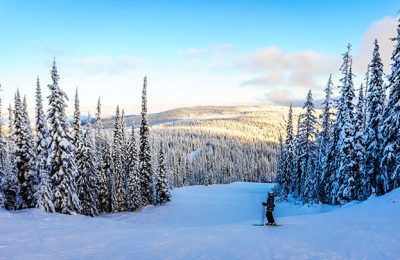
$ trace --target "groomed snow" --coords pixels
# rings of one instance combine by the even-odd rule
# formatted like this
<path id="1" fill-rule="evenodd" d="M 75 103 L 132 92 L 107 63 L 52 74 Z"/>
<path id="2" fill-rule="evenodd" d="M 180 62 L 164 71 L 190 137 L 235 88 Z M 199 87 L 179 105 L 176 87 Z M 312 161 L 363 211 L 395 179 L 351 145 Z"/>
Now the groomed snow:
<path id="1" fill-rule="evenodd" d="M 340 208 L 328 206 L 316 206 L 310 207 L 278 202 L 275 213 L 277 222 L 284 225 L 280 227 L 259 227 L 251 225 L 260 223 L 261 211 L 261 204 L 272 184 L 234 183 L 229 185 L 197 186 L 176 189 L 172 191 L 173 197 L 169 204 L 159 207 L 147 207 L 139 213 L 122 213 L 92 218 L 79 215 L 71 216 L 56 214 L 47 214 L 35 209 L 12 212 L 0 210 L 0 258 L 5 259 L 83 259 L 210 259 L 400 259 L 400 188 L 381 197 L 374 197 L 363 203 L 350 205 Z"/>

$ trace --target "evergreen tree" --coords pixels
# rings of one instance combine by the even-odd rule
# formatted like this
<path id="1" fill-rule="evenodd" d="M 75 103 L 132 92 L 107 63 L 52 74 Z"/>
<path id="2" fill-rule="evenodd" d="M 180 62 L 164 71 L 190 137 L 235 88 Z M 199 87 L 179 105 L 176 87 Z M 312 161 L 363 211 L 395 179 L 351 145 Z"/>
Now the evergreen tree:
<path id="1" fill-rule="evenodd" d="M 117 106 L 115 118 L 114 129 L 113 148 L 114 180 L 113 179 L 115 190 L 110 194 L 116 197 L 112 197 L 112 211 L 117 212 L 126 211 L 126 201 L 125 172 L 123 158 L 124 160 L 123 151 L 122 123 L 119 110 L 119 106 Z"/>
<path id="2" fill-rule="evenodd" d="M 284 153 L 282 165 L 282 174 L 283 178 L 281 186 L 282 186 L 282 191 L 281 195 L 285 197 L 291 192 L 291 177 L 293 169 L 294 163 L 294 159 L 295 148 L 293 132 L 292 113 L 292 104 L 290 104 L 290 105 L 286 130 L 286 135 L 284 147 Z"/>
<path id="3" fill-rule="evenodd" d="M 78 141 L 79 147 L 78 145 L 77 157 L 78 173 L 77 183 L 78 189 L 78 193 L 82 208 L 81 213 L 92 217 L 98 215 L 97 204 L 98 206 L 98 182 L 97 169 L 95 166 L 95 153 L 94 149 L 93 138 L 91 131 L 90 119 L 88 120 L 83 135 L 82 140 Z M 87 117 L 90 118 L 90 115 Z"/>
<path id="4" fill-rule="evenodd" d="M 127 152 L 128 150 L 128 155 L 127 159 L 128 163 L 128 190 L 127 195 L 128 207 L 131 211 L 135 211 L 141 207 L 141 189 L 140 177 L 138 167 L 138 160 L 137 155 L 138 157 L 137 151 L 135 137 L 134 125 L 132 123 L 132 132 L 129 140 L 128 147 Z"/>
<path id="5" fill-rule="evenodd" d="M 50 152 L 49 159 L 50 175 L 53 185 L 54 202 L 55 210 L 58 212 L 66 214 L 74 214 L 82 209 L 77 194 L 77 188 L 76 183 L 77 171 L 74 153 L 74 148 L 71 137 L 68 133 L 68 123 L 65 108 L 67 107 L 66 100 L 68 100 L 67 96 L 58 85 L 59 77 L 57 70 L 55 61 L 54 60 L 51 72 L 52 83 L 48 86 L 50 90 L 48 116 L 50 144 Z"/>
<path id="6" fill-rule="evenodd" d="M 332 137 L 334 120 L 334 106 L 332 97 L 333 91 L 332 75 L 330 75 L 327 84 L 325 88 L 325 98 L 322 104 L 322 108 L 323 112 L 320 116 L 321 122 L 321 130 L 318 136 L 317 141 L 317 147 L 318 151 L 317 156 L 317 161 L 315 171 L 317 176 L 320 176 L 317 181 L 319 183 L 318 188 L 318 196 L 320 201 L 325 201 L 325 192 L 324 190 L 327 185 L 329 178 L 325 178 L 324 173 L 325 173 L 326 159 L 330 142 Z"/>
<path id="7" fill-rule="evenodd" d="M 275 181 L 278 185 L 278 187 L 275 187 L 276 191 L 279 193 L 281 192 L 282 186 L 283 186 L 285 182 L 284 169 L 284 147 L 282 135 L 280 133 L 279 137 L 277 155 L 277 157 L 276 162 L 277 160 L 276 167 L 276 176 Z M 229 176 L 228 173 L 229 168 L 225 166 L 227 168 L 224 168 L 224 175 Z"/>
<path id="8" fill-rule="evenodd" d="M 36 167 L 37 175 L 39 178 L 39 182 L 37 191 L 35 195 L 36 197 L 36 207 L 37 207 L 47 212 L 55 212 L 53 201 L 52 185 L 49 176 L 48 158 L 49 156 L 49 146 L 48 141 L 49 135 L 43 107 L 42 94 L 40 84 L 38 76 L 36 87 L 36 136 L 35 140 L 36 150 Z"/>
<path id="9" fill-rule="evenodd" d="M 3 128 L 2 107 L 2 103 L 1 94 L 2 90 L 0 84 L 0 208 L 4 208 L 5 204 L 5 198 L 4 191 L 6 174 L 7 174 L 6 170 L 9 170 L 4 166 L 6 166 L 7 158 L 8 157 L 7 150 L 7 145 L 6 138 L 3 132 Z"/>
<path id="10" fill-rule="evenodd" d="M 303 199 L 308 202 L 313 202 L 318 200 L 318 177 L 315 171 L 316 157 L 316 146 L 315 141 L 317 134 L 317 123 L 311 89 L 307 94 L 307 99 L 303 107 L 306 111 L 303 116 L 303 120 L 299 126 L 299 130 L 300 134 L 299 141 L 300 151 L 302 152 L 299 159 L 302 170 L 301 169 L 302 175 L 300 178 L 299 182 L 301 185 L 301 189 L 300 193 Z"/>
<path id="11" fill-rule="evenodd" d="M 291 192 L 295 195 L 301 196 L 301 188 L 303 184 L 301 181 L 302 173 L 303 169 L 301 161 L 301 156 L 303 152 L 302 149 L 305 148 L 300 145 L 301 134 L 300 133 L 303 115 L 304 114 L 299 114 L 297 122 L 297 130 L 294 142 L 295 151 L 294 156 L 294 165 L 291 176 Z"/>
<path id="12" fill-rule="evenodd" d="M 20 195 L 20 190 L 16 172 L 13 161 L 12 155 L 8 151 L 8 157 L 3 157 L 4 163 L 0 166 L 4 173 L 3 186 L 3 192 L 5 201 L 4 202 L 4 207 L 8 210 L 15 210 L 19 208 L 21 203 L 19 193 Z"/>
<path id="13" fill-rule="evenodd" d="M 385 92 L 383 78 L 383 66 L 379 52 L 379 46 L 376 39 L 374 45 L 373 57 L 370 66 L 370 79 L 368 88 L 367 105 L 366 148 L 366 171 L 370 179 L 366 184 L 369 187 L 365 196 L 367 196 L 372 193 L 376 193 L 377 195 L 381 195 L 388 191 L 389 185 L 387 175 L 381 173 L 380 164 L 382 144 L 382 140 L 379 128 L 383 113 L 385 98 Z"/>
<path id="14" fill-rule="evenodd" d="M 21 203 L 20 195 L 19 194 L 20 192 L 15 165 L 16 165 L 15 160 L 16 148 L 14 134 L 15 133 L 14 128 L 14 112 L 10 103 L 8 110 L 9 112 L 9 128 L 8 139 L 6 139 L 6 153 L 3 152 L 3 158 L 4 162 L 3 166 L 3 170 L 5 174 L 4 176 L 3 189 L 5 200 L 5 208 L 8 210 L 15 210 L 19 208 Z"/>
<path id="15" fill-rule="evenodd" d="M 113 168 L 114 168 L 113 164 L 113 160 L 111 148 L 108 142 L 104 140 L 101 152 L 101 161 L 99 175 L 99 212 L 101 213 L 112 212 L 111 205 L 112 201 L 116 201 L 116 198 L 111 199 L 111 193 L 112 191 L 115 197 L 114 177 Z"/>
<path id="16" fill-rule="evenodd" d="M 82 142 L 82 137 L 81 120 L 80 105 L 78 93 L 78 89 L 76 89 L 75 95 L 74 112 L 72 129 L 73 137 L 73 144 L 75 148 L 81 147 L 80 146 Z"/>
<path id="17" fill-rule="evenodd" d="M 145 76 L 142 94 L 142 110 L 141 115 L 140 138 L 139 163 L 139 170 L 141 178 L 141 185 L 142 203 L 144 206 L 154 204 L 153 191 L 153 174 L 151 164 L 151 156 L 149 140 L 149 132 L 147 116 L 147 79 Z"/>
<path id="18" fill-rule="evenodd" d="M 356 199 L 358 194 L 357 185 L 359 178 L 359 167 L 357 163 L 357 157 L 355 151 L 355 142 L 354 144 L 355 130 L 354 99 L 355 99 L 352 68 L 352 57 L 350 54 L 351 46 L 349 43 L 348 49 L 343 56 L 343 62 L 341 69 L 343 76 L 340 80 L 342 84 L 340 89 L 341 93 L 338 110 L 340 111 L 337 117 L 339 128 L 340 126 L 339 147 L 340 165 L 337 173 L 336 174 L 336 180 L 338 183 L 338 190 L 333 194 L 335 202 L 341 204 Z"/>
<path id="19" fill-rule="evenodd" d="M 359 169 L 360 174 L 360 178 L 357 184 L 356 184 L 359 188 L 359 193 L 356 198 L 360 200 L 365 198 L 367 187 L 367 175 L 365 169 L 365 131 L 366 125 L 365 118 L 366 120 L 365 113 L 365 108 L 364 89 L 362 83 L 359 89 L 358 101 L 356 107 L 355 140 L 355 147 L 354 147 L 357 158 L 357 162 Z"/>
<path id="20" fill-rule="evenodd" d="M 110 178 L 112 174 L 112 161 L 111 150 L 105 138 L 103 137 L 102 132 L 101 107 L 101 101 L 99 97 L 97 102 L 95 128 L 95 138 L 96 166 L 98 173 L 98 209 L 99 213 L 111 212 L 110 182 Z"/>
<path id="21" fill-rule="evenodd" d="M 103 128 L 102 124 L 101 115 L 101 100 L 99 96 L 96 109 L 96 116 L 95 114 L 96 119 L 95 124 L 96 136 L 100 136 L 101 134 L 102 128 Z"/>
<path id="22" fill-rule="evenodd" d="M 20 188 L 21 202 L 21 208 L 31 208 L 35 206 L 35 200 L 34 195 L 36 191 L 37 179 L 34 167 L 34 157 L 32 143 L 32 138 L 29 121 L 27 114 L 26 103 L 21 103 L 19 91 L 16 92 L 15 99 L 15 106 L 14 113 L 15 117 L 14 121 L 15 153 L 15 159 L 17 176 Z"/>
<path id="23" fill-rule="evenodd" d="M 391 72 L 389 76 L 389 97 L 384 111 L 383 122 L 380 127 L 383 138 L 383 153 L 381 161 L 381 170 L 378 176 L 375 184 L 377 189 L 377 194 L 388 191 L 388 189 L 400 187 L 400 138 L 398 138 L 400 134 L 400 54 L 400 19 L 398 20 L 397 35 L 393 40 L 395 43 L 395 47 L 391 59 L 392 59 Z M 386 178 L 389 178 L 389 187 L 387 187 Z"/>
<path id="24" fill-rule="evenodd" d="M 160 144 L 160 151 L 158 157 L 157 179 L 156 190 L 157 198 L 157 202 L 158 204 L 162 204 L 166 203 L 171 200 L 170 199 L 169 187 L 167 181 L 166 171 L 165 167 L 164 154 L 162 144 Z"/>

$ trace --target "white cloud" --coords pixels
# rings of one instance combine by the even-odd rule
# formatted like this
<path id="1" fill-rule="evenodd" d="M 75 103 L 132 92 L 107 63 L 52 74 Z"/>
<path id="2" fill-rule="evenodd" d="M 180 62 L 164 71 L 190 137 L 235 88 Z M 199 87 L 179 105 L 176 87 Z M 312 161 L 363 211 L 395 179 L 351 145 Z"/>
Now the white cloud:
<path id="1" fill-rule="evenodd" d="M 263 85 L 269 87 L 281 86 L 282 87 L 289 86 L 302 87 L 307 89 L 312 88 L 319 87 L 316 82 L 316 78 L 326 75 L 337 69 L 339 60 L 338 58 L 308 50 L 297 52 L 285 52 L 281 49 L 275 46 L 272 46 L 240 58 L 236 62 L 236 66 L 243 68 L 253 73 L 262 73 L 261 77 L 259 76 L 245 81 L 240 85 Z"/>
<path id="2" fill-rule="evenodd" d="M 368 65 L 372 57 L 373 44 L 375 39 L 379 39 L 378 40 L 380 47 L 380 53 L 384 66 L 385 73 L 386 72 L 390 71 L 391 57 L 394 48 L 394 44 L 391 38 L 395 37 L 397 34 L 396 30 L 397 26 L 397 19 L 394 17 L 385 17 L 381 19 L 372 23 L 364 34 L 359 44 L 358 52 L 354 56 L 354 71 L 357 73 L 365 73 Z"/>
<path id="3" fill-rule="evenodd" d="M 136 58 L 127 56 L 125 57 L 115 58 L 108 56 L 92 56 L 88 57 L 85 57 L 71 60 L 68 64 L 72 67 L 79 70 L 82 70 L 88 74 L 120 74 L 137 68 L 140 63 L 141 65 L 141 60 Z"/>
<path id="4" fill-rule="evenodd" d="M 278 86 L 282 84 L 283 81 L 284 83 L 284 78 L 283 74 L 278 71 L 272 71 L 268 73 L 267 73 L 263 76 L 248 80 L 241 83 L 241 86 L 248 86 L 255 85 L 262 86 L 266 85 L 271 86 Z"/>

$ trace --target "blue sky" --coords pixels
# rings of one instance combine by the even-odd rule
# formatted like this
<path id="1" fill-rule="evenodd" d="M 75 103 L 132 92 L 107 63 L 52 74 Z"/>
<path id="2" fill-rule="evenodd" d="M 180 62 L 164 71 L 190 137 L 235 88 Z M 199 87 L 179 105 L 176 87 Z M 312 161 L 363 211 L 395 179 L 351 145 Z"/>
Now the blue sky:
<path id="1" fill-rule="evenodd" d="M 400 6 L 395 0 L 356 1 L 130 1 L 0 1 L 0 26 L 1 36 L 0 82 L 3 88 L 5 102 L 10 102 L 17 87 L 28 96 L 29 105 L 33 109 L 35 76 L 40 76 L 44 89 L 49 80 L 49 70 L 52 59 L 55 55 L 61 76 L 61 85 L 72 98 L 75 87 L 79 88 L 83 110 L 93 110 L 98 95 L 102 96 L 106 114 L 110 114 L 118 103 L 130 113 L 135 113 L 139 110 L 141 80 L 145 74 L 149 76 L 149 97 L 150 111 L 158 111 L 172 107 L 196 105 L 283 104 L 289 100 L 301 100 L 309 88 L 313 89 L 317 100 L 329 72 L 337 74 L 340 56 L 348 42 L 352 43 L 355 62 L 360 74 L 368 61 L 373 38 L 382 39 L 382 49 L 384 58 L 390 57 L 391 45 L 387 38 L 394 36 L 397 11 Z"/>

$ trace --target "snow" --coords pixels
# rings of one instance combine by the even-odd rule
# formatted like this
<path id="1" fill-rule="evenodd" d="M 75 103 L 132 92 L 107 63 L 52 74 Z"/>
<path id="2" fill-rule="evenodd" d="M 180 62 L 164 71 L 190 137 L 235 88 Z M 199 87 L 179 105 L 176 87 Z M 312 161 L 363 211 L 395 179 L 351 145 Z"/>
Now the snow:
<path id="1" fill-rule="evenodd" d="M 86 258 L 107 259 L 112 258 L 125 259 L 400 259 L 400 226 L 398 222 L 400 214 L 400 188 L 380 197 L 373 197 L 362 203 L 355 203 L 342 207 L 336 207 L 323 205 L 307 206 L 276 202 L 275 217 L 281 227 L 259 227 L 251 225 L 260 223 L 261 211 L 261 204 L 272 184 L 242 183 L 234 183 L 227 185 L 197 186 L 180 188 L 172 191 L 172 202 L 160 207 L 148 206 L 138 213 L 126 213 L 110 214 L 94 218 L 77 215 L 73 216 L 57 214 L 50 214 L 34 209 L 11 212 L 0 210 L 0 258 L 37 259 L 76 259 Z"/>

